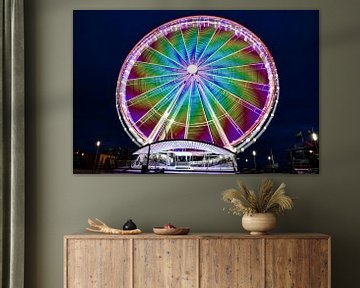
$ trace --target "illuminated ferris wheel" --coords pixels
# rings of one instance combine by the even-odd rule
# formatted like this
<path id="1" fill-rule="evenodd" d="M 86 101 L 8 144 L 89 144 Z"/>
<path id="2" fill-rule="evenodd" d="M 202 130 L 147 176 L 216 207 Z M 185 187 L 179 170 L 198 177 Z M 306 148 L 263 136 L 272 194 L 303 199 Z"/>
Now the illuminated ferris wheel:
<path id="1" fill-rule="evenodd" d="M 278 75 L 272 56 L 262 41 L 253 33 L 239 24 L 223 18 L 208 16 L 190 16 L 169 22 L 153 30 L 137 43 L 127 57 L 121 69 L 118 79 L 116 95 L 116 102 L 118 113 L 124 128 L 134 142 L 141 146 L 164 140 L 193 140 L 209 143 L 236 152 L 242 151 L 254 142 L 264 131 L 274 115 L 279 95 Z"/>

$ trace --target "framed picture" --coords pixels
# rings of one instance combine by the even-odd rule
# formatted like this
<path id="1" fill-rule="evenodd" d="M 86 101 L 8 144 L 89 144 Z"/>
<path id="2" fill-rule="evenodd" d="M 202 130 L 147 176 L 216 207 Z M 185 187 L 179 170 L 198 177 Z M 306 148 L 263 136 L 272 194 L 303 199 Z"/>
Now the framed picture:
<path id="1" fill-rule="evenodd" d="M 88 173 L 147 174 L 170 173 L 184 174 L 287 173 L 319 173 L 319 11 L 163 11 L 82 11 L 74 11 L 73 93 L 74 101 L 73 169 L 75 174 Z"/>

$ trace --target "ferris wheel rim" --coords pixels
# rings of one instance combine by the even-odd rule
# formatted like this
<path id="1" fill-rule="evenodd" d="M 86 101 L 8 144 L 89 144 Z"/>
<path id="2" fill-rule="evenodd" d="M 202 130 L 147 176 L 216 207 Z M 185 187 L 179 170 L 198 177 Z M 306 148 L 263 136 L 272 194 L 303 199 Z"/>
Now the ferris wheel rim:
<path id="1" fill-rule="evenodd" d="M 252 36 L 251 40 L 264 54 L 266 61 L 261 63 L 265 65 L 267 72 L 271 71 L 267 76 L 274 78 L 268 81 L 270 86 L 269 92 L 271 99 L 268 103 L 272 107 L 268 107 L 264 115 L 269 114 L 265 117 L 259 117 L 260 123 L 252 125 L 252 131 L 246 131 L 247 137 L 237 142 L 229 147 L 223 147 L 232 151 L 241 152 L 249 146 L 264 132 L 272 119 L 278 103 L 279 95 L 279 78 L 273 57 L 264 43 L 254 32 L 242 25 L 232 20 L 226 19 L 221 17 L 205 15 L 198 15 L 194 16 L 189 16 L 178 18 L 163 24 L 155 28 L 144 36 L 131 50 L 127 56 L 120 70 L 116 90 L 116 105 L 119 118 L 124 129 L 134 142 L 139 146 L 148 144 L 137 132 L 136 128 L 133 127 L 126 118 L 126 109 L 125 112 L 118 98 L 122 99 L 121 93 L 120 89 L 124 87 L 124 73 L 133 59 L 135 53 L 139 55 L 144 52 L 146 48 L 139 53 L 139 47 L 144 42 L 148 41 L 152 37 L 154 33 L 162 34 L 164 30 L 169 29 L 174 25 L 180 25 L 180 31 L 181 29 L 181 25 L 190 25 L 189 23 L 185 23 L 185 21 L 198 25 L 200 20 L 204 22 L 209 22 L 213 21 L 220 26 L 226 22 L 230 26 L 227 28 L 234 28 L 235 27 L 247 36 Z M 185 67 L 189 74 L 194 74 L 198 72 L 198 67 L 190 67 L 191 65 Z M 162 35 L 166 37 L 167 33 Z M 216 24 L 213 24 L 216 29 Z M 227 70 L 227 67 L 222 68 Z M 235 31 L 234 35 L 236 35 L 236 29 Z M 128 77 L 125 82 L 129 80 Z M 204 53 L 206 49 L 202 52 Z M 192 140 L 196 139 L 188 139 Z"/>

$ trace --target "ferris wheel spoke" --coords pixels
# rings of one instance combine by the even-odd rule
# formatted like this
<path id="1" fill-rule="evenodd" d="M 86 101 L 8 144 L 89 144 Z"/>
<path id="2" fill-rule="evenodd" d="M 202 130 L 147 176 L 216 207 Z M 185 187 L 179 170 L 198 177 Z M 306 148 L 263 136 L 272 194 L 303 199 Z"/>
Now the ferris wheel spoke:
<path id="1" fill-rule="evenodd" d="M 203 69 L 207 67 L 212 70 L 214 63 L 217 63 L 221 61 L 220 65 L 227 66 L 235 66 L 253 64 L 259 63 L 261 62 L 261 58 L 256 54 L 252 54 L 253 50 L 254 51 L 252 46 L 247 46 L 240 50 L 236 51 L 232 53 L 205 64 L 200 68 Z M 255 56 L 256 62 L 251 56 L 250 58 L 251 54 Z M 245 55 L 249 55 L 248 56 L 248 58 L 244 59 Z"/>
<path id="2" fill-rule="evenodd" d="M 181 37 L 184 45 L 185 53 L 187 59 L 187 63 L 190 63 L 191 59 L 190 55 L 189 54 L 188 48 L 185 41 L 184 36 L 182 29 L 180 29 Z"/>
<path id="3" fill-rule="evenodd" d="M 214 121 L 212 118 L 211 113 L 207 107 L 206 100 L 206 98 L 205 100 L 202 93 L 200 93 L 200 91 L 199 82 L 195 82 L 196 84 L 199 95 L 199 97 L 201 101 L 201 105 L 206 119 L 207 127 L 210 139 L 210 140 L 212 143 L 216 143 L 215 141 L 211 127 L 211 125 Z"/>
<path id="4" fill-rule="evenodd" d="M 194 60 L 196 64 L 202 53 L 205 49 L 213 34 L 215 33 L 216 29 L 213 27 L 199 26 L 198 24 L 198 30 L 197 45 Z"/>
<path id="5" fill-rule="evenodd" d="M 188 64 L 188 57 L 186 48 L 184 40 L 182 34 L 181 29 L 174 31 L 169 33 L 166 37 L 171 44 L 179 53 L 186 64 L 187 66 Z"/>
<path id="6" fill-rule="evenodd" d="M 188 139 L 189 132 L 190 120 L 191 111 L 192 99 L 192 88 L 193 82 L 190 83 L 189 91 L 188 104 L 187 108 L 186 123 L 184 137 L 186 139 Z"/>
<path id="7" fill-rule="evenodd" d="M 197 31 L 197 35 L 196 39 L 194 52 L 193 57 L 193 59 L 192 59 L 194 63 L 198 62 L 196 60 L 196 56 L 198 52 L 199 46 L 199 38 L 200 32 L 198 24 L 196 27 Z"/>
<path id="8" fill-rule="evenodd" d="M 215 55 L 216 55 L 218 51 L 219 51 L 225 46 L 229 43 L 232 38 L 229 38 L 227 41 L 222 44 L 219 48 L 209 55 L 208 56 L 207 58 L 203 59 L 203 61 L 199 62 L 198 65 L 199 66 L 203 65 L 205 63 Z"/>
<path id="9" fill-rule="evenodd" d="M 249 90 L 254 91 L 254 95 L 252 96 L 261 96 L 259 95 L 255 95 L 256 93 L 255 92 L 265 92 L 266 95 L 269 91 L 270 87 L 267 83 L 260 83 L 248 81 L 239 80 L 228 77 L 202 77 L 210 81 L 219 85 L 220 86 L 236 95 L 240 95 L 247 92 L 247 90 Z"/>
<path id="10" fill-rule="evenodd" d="M 176 52 L 178 56 L 182 61 L 182 67 L 184 67 L 185 68 L 187 64 L 186 62 L 186 58 L 185 60 L 182 54 L 173 44 L 167 37 L 168 36 L 164 35 L 164 39 L 166 39 L 166 40 L 173 49 L 175 52 L 176 50 Z"/>
<path id="11" fill-rule="evenodd" d="M 142 92 L 139 94 L 135 95 L 127 101 L 127 105 L 131 106 L 131 105 L 135 104 L 139 101 L 142 101 L 143 98 L 152 96 L 153 98 L 156 94 L 160 94 L 165 90 L 172 86 L 170 85 L 175 85 L 182 82 L 185 77 L 187 76 L 184 76 L 178 79 L 172 80 L 171 80 L 151 89 Z M 126 87 L 129 88 L 129 86 Z"/>
<path id="12" fill-rule="evenodd" d="M 187 98 L 188 100 L 188 93 L 185 92 L 189 90 L 188 88 L 186 91 L 185 87 L 179 97 L 174 109 L 173 110 L 170 114 L 169 116 L 170 120 L 170 123 L 176 120 L 181 112 L 181 110 L 185 110 L 183 108 L 184 101 L 185 102 Z"/>
<path id="13" fill-rule="evenodd" d="M 249 43 L 248 43 L 241 39 L 237 36 L 233 36 L 220 47 L 206 59 L 199 65 L 204 65 L 217 60 L 221 58 L 225 57 L 241 50 L 247 47 L 249 47 Z"/>
<path id="14" fill-rule="evenodd" d="M 153 89 L 158 87 L 164 84 L 168 83 L 172 81 L 181 81 L 179 77 L 179 75 L 167 75 L 169 76 L 165 76 L 159 77 L 160 76 L 153 77 L 139 78 L 128 80 L 127 87 L 127 91 L 129 92 L 133 91 L 135 93 L 139 93 L 153 90 Z"/>
<path id="15" fill-rule="evenodd" d="M 244 79 L 243 78 L 250 78 L 252 76 L 250 75 L 240 75 L 242 78 L 238 77 L 237 78 L 233 77 L 230 77 L 212 73 L 210 72 L 206 72 L 208 73 L 201 73 L 201 75 L 206 75 L 207 80 L 208 79 L 210 78 L 214 79 L 218 78 L 227 80 L 245 83 L 253 84 L 254 89 L 264 90 L 264 89 L 268 90 L 269 86 L 268 87 L 267 83 L 261 83 Z"/>
<path id="16" fill-rule="evenodd" d="M 223 73 L 222 72 L 218 70 L 204 72 L 199 73 L 199 75 L 205 78 L 210 80 L 213 79 L 216 81 L 220 81 L 221 79 L 233 81 L 238 81 L 242 83 L 247 83 L 251 84 L 258 85 L 261 90 L 264 86 L 262 85 L 268 85 L 264 87 L 268 87 L 269 83 L 269 79 L 267 78 L 267 74 L 262 71 L 244 71 L 246 72 L 240 71 L 233 71 L 229 69 L 229 70 Z"/>
<path id="17" fill-rule="evenodd" d="M 186 84 L 182 83 L 177 92 L 173 98 L 173 99 L 167 107 L 168 108 L 164 111 L 159 120 L 150 134 L 146 142 L 147 144 L 150 143 L 154 142 L 157 138 L 162 127 L 173 109 L 175 104 L 185 85 Z"/>
<path id="18" fill-rule="evenodd" d="M 173 67 L 160 64 L 146 62 L 136 61 L 133 67 L 130 72 L 130 76 L 134 75 L 135 73 L 134 78 L 148 76 L 153 76 L 151 75 L 157 76 L 166 75 L 174 73 L 180 73 L 178 74 L 184 73 L 184 69 L 175 68 Z"/>
<path id="19" fill-rule="evenodd" d="M 165 88 L 161 93 L 150 93 L 143 97 L 142 96 L 142 101 L 137 101 L 136 103 L 127 106 L 127 110 L 131 118 L 133 123 L 136 123 L 136 125 L 144 124 L 146 122 L 148 126 L 148 120 L 151 120 L 151 118 L 157 117 L 155 112 L 160 111 L 165 109 L 161 108 L 168 103 L 172 95 L 168 94 L 174 90 L 174 86 Z M 147 126 L 142 126 L 145 127 Z"/>
<path id="20" fill-rule="evenodd" d="M 224 91 L 219 90 L 215 89 L 209 85 L 207 87 L 211 93 L 213 97 L 230 116 L 230 119 L 245 133 L 240 137 L 247 135 L 249 130 L 254 128 L 254 126 L 261 117 L 266 114 L 266 111 L 258 109 L 255 110 L 245 102 L 241 101 L 237 101 L 235 100 L 227 103 L 223 100 L 228 98 L 228 94 Z"/>
<path id="21" fill-rule="evenodd" d="M 206 107 L 210 114 L 216 128 L 216 134 L 217 132 L 222 142 L 226 148 L 231 149 L 231 145 L 229 140 L 220 122 L 219 115 L 216 114 L 214 110 L 215 106 L 214 108 L 209 102 L 209 98 L 208 100 L 207 94 L 204 90 L 204 87 L 201 80 L 199 83 L 198 87 L 204 101 L 204 103 Z M 215 131 L 211 132 L 215 134 L 215 132 Z M 213 139 L 215 135 L 212 135 Z"/>
<path id="22" fill-rule="evenodd" d="M 240 136 L 244 134 L 244 131 L 234 119 L 238 119 L 237 115 L 233 115 L 231 112 L 235 110 L 236 112 L 240 112 L 237 106 L 236 108 L 233 101 L 220 101 L 224 99 L 219 99 L 211 89 L 210 90 L 204 82 L 202 82 L 203 87 L 205 87 L 212 99 L 215 101 L 222 111 L 223 114 L 226 115 L 229 120 L 235 128 L 240 134 Z"/>
<path id="23" fill-rule="evenodd" d="M 187 115 L 187 105 L 184 105 L 185 102 L 190 98 L 191 98 L 191 82 L 187 82 L 183 89 L 181 94 L 179 98 L 178 104 L 179 104 L 174 111 L 173 115 L 170 118 L 174 120 L 175 121 L 176 120 L 183 124 L 185 124 Z M 182 118 L 182 122 L 181 120 Z"/>
<path id="24" fill-rule="evenodd" d="M 173 79 L 180 79 L 186 75 L 185 71 L 170 68 L 162 66 L 157 66 L 152 64 L 141 62 L 142 63 L 136 62 L 132 69 L 131 69 L 128 77 L 128 81 L 127 86 L 135 81 L 139 81 L 140 84 L 141 81 L 148 82 L 157 82 L 161 84 L 167 80 L 170 81 Z M 143 90 L 143 87 L 140 86 L 135 89 L 138 90 Z M 136 93 L 139 94 L 141 93 Z"/>
<path id="25" fill-rule="evenodd" d="M 132 83 L 133 81 L 144 80 L 151 79 L 155 79 L 160 78 L 158 79 L 174 77 L 174 80 L 177 77 L 185 76 L 186 74 L 184 72 L 178 73 L 174 73 L 162 75 L 147 76 L 134 78 L 128 78 L 128 83 Z"/>
<path id="26" fill-rule="evenodd" d="M 152 62 L 157 64 L 164 63 L 164 62 L 168 64 L 166 65 L 172 67 L 179 69 L 183 69 L 184 68 L 182 64 L 178 62 L 159 51 L 151 47 L 149 47 L 144 53 L 147 51 L 151 51 L 156 54 L 160 56 L 161 57 L 153 57 L 156 62 Z M 146 62 L 150 62 L 151 64 L 150 60 Z"/>
<path id="27" fill-rule="evenodd" d="M 188 120 L 187 139 L 198 140 L 205 141 L 203 142 L 208 142 L 212 139 L 205 113 L 203 105 L 201 101 L 201 97 L 197 88 L 195 80 L 191 82 L 191 103 L 190 107 L 188 111 Z"/>
<path id="28" fill-rule="evenodd" d="M 189 124 L 190 127 L 199 124 L 206 122 L 206 118 L 204 113 L 202 113 L 203 109 L 199 93 L 198 93 L 195 81 L 192 81 L 191 90 L 191 94 L 192 102 L 190 107 Z"/>
<path id="29" fill-rule="evenodd" d="M 189 100 L 189 95 L 190 91 L 189 86 L 186 90 L 186 85 L 183 90 L 181 92 L 177 100 L 177 103 L 174 104 L 174 108 L 170 113 L 168 119 L 170 119 L 171 120 L 167 121 L 164 129 L 164 139 L 166 138 L 170 130 L 171 138 L 172 140 L 173 138 L 173 132 L 176 136 L 177 135 L 182 132 L 178 130 L 182 130 L 185 135 L 184 123 L 186 121 L 187 109 L 186 111 L 187 106 L 183 104 Z M 182 128 L 179 129 L 174 129 L 174 125 L 175 125 Z"/>
<path id="30" fill-rule="evenodd" d="M 198 87 L 195 81 L 193 81 L 192 90 L 192 104 L 190 109 L 188 138 L 192 139 L 196 139 L 197 136 L 199 140 L 206 142 L 212 141 L 211 131 L 210 131 L 207 119 L 206 114 Z"/>
<path id="31" fill-rule="evenodd" d="M 223 99 L 227 99 L 230 97 L 235 103 L 239 103 L 243 106 L 249 109 L 255 113 L 260 116 L 262 112 L 262 108 L 259 108 L 247 99 L 242 98 L 244 97 L 244 96 L 240 94 L 236 94 L 217 84 L 204 78 L 203 77 L 203 81 L 209 89 L 210 91 L 214 90 L 218 93 L 212 93 L 212 95 L 221 95 L 225 98 Z"/>
<path id="32" fill-rule="evenodd" d="M 148 109 L 140 118 L 136 120 L 136 125 L 141 125 L 147 122 L 155 112 L 160 110 L 164 108 L 168 102 L 170 102 L 174 94 L 183 84 L 184 83 L 178 83 L 177 85 L 173 86 L 169 89 L 158 95 L 157 99 L 154 97 L 149 98 L 151 99 L 148 105 Z M 142 99 L 145 103 L 149 101 L 148 99 Z M 135 104 L 141 105 L 143 104 L 139 102 Z M 129 106 L 130 109 L 133 106 Z"/>
<path id="33" fill-rule="evenodd" d="M 206 43 L 205 47 L 204 48 L 201 52 L 201 54 L 197 57 L 196 62 L 197 67 L 199 62 L 200 63 L 201 60 L 205 51 L 206 51 L 209 45 L 216 33 L 217 29 L 215 28 L 213 28 L 213 32 Z M 207 34 L 206 36 L 208 36 Z"/>
<path id="34" fill-rule="evenodd" d="M 160 52 L 177 62 L 180 66 L 180 67 L 185 68 L 186 66 L 186 62 L 181 56 L 179 52 L 166 37 L 166 35 L 162 33 L 163 37 L 161 38 L 160 38 L 152 44 L 149 46 L 151 47 L 158 51 L 162 51 Z"/>
<path id="35" fill-rule="evenodd" d="M 209 67 L 202 69 L 204 68 L 199 69 L 199 71 L 203 72 L 212 71 L 223 70 L 240 69 L 244 69 L 245 72 L 246 70 L 246 69 L 254 71 L 257 70 L 264 70 L 266 71 L 265 65 L 262 61 L 261 63 L 256 63 L 240 65 L 227 66 L 221 67 Z"/>
<path id="36" fill-rule="evenodd" d="M 201 66 L 204 61 L 214 53 L 229 40 L 231 39 L 233 35 L 230 31 L 226 31 L 219 28 L 218 28 L 213 36 L 210 41 L 206 48 L 203 52 L 197 63 L 198 66 Z"/>
<path id="37" fill-rule="evenodd" d="M 184 38 L 185 45 L 187 48 L 189 59 L 189 63 L 193 63 L 196 51 L 196 48 L 198 36 L 198 31 L 197 27 L 189 27 L 187 30 L 186 28 L 184 32 L 182 29 L 183 40 Z"/>
<path id="38" fill-rule="evenodd" d="M 173 68 L 181 68 L 178 64 L 171 59 L 170 59 L 158 51 L 152 48 L 153 47 L 148 47 L 138 56 L 136 60 L 139 62 L 158 64 L 166 66 Z"/>

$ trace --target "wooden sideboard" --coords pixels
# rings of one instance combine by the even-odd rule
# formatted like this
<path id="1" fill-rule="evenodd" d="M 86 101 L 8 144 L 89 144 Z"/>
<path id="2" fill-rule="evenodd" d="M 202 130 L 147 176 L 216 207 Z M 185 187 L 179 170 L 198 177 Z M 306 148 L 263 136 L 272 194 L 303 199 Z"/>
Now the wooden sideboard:
<path id="1" fill-rule="evenodd" d="M 322 234 L 274 234 L 262 236 L 252 236 L 245 234 L 207 234 L 203 233 L 180 236 L 160 236 L 153 234 L 144 234 L 133 236 L 121 236 L 90 234 L 67 235 L 64 239 L 64 288 L 88 288 L 92 287 L 105 288 L 168 288 L 172 287 L 193 288 L 233 288 L 237 287 L 252 288 L 286 288 L 291 287 L 308 288 L 323 288 L 331 286 L 330 263 L 330 237 Z"/>

